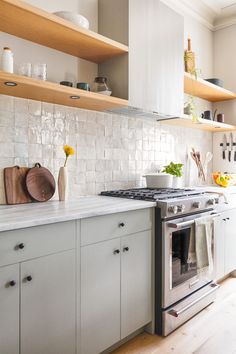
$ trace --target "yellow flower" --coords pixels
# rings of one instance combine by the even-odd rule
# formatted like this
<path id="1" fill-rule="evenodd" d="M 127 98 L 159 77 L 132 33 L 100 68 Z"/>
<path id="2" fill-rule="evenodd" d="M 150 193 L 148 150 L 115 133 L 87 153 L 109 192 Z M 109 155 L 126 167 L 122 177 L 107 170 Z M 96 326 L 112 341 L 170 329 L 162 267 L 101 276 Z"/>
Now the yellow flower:
<path id="1" fill-rule="evenodd" d="M 74 150 L 71 146 L 67 145 L 64 145 L 64 151 L 66 155 L 67 156 L 74 155 L 75 151 Z"/>
<path id="2" fill-rule="evenodd" d="M 75 152 L 73 148 L 68 145 L 64 145 L 64 149 L 63 147 L 66 156 L 65 163 L 64 162 L 64 167 L 66 167 L 66 164 L 69 156 L 74 155 Z"/>

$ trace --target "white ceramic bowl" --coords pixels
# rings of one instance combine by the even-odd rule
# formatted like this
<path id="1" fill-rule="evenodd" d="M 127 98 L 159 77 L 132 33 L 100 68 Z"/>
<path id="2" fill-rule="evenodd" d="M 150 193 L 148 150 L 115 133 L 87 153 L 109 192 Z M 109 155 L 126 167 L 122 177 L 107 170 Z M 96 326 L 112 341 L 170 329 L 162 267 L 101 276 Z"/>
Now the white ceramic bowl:
<path id="1" fill-rule="evenodd" d="M 105 91 L 100 91 L 97 93 L 102 94 L 107 96 L 111 96 L 112 92 L 112 91 L 107 90 Z"/>
<path id="2" fill-rule="evenodd" d="M 151 173 L 153 174 L 148 174 L 144 176 L 146 178 L 146 182 L 147 188 L 172 188 L 173 180 L 173 176 L 168 174 L 160 173 Z"/>
<path id="3" fill-rule="evenodd" d="M 89 29 L 89 21 L 83 16 L 82 15 L 67 11 L 57 11 L 59 12 L 54 12 L 53 14 L 66 20 L 76 25 L 80 26 L 84 28 Z"/>

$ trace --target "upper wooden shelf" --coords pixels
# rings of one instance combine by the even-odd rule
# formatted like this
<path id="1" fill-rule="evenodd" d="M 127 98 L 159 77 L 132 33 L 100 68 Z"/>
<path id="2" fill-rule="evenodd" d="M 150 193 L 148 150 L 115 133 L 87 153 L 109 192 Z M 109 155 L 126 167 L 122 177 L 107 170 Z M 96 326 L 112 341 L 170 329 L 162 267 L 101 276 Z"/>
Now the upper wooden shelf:
<path id="1" fill-rule="evenodd" d="M 0 71 L 0 94 L 2 94 L 29 99 L 68 106 L 98 111 L 102 111 L 115 108 L 127 106 L 128 102 L 126 100 L 100 94 L 77 89 L 64 86 L 54 83 L 30 78 Z M 15 86 L 7 86 L 6 83 L 10 83 L 8 82 L 18 84 Z"/>
<path id="2" fill-rule="evenodd" d="M 224 123 L 221 123 L 213 121 L 200 118 L 198 123 L 194 123 L 191 118 L 191 117 L 187 115 L 183 115 L 183 117 L 176 119 L 172 119 L 163 121 L 160 123 L 164 124 L 176 126 L 180 126 L 195 129 L 207 131 L 212 132 L 220 132 L 236 130 L 235 126 Z"/>
<path id="3" fill-rule="evenodd" d="M 99 63 L 107 60 L 111 58 L 128 52 L 128 47 L 94 32 L 84 29 L 56 16 L 24 2 L 19 0 L 0 0 L 0 31 L 2 31 L 16 36 L 63 52 L 68 54 L 88 60 L 92 62 Z"/>
<path id="4" fill-rule="evenodd" d="M 216 102 L 235 99 L 236 98 L 236 94 L 230 91 L 213 84 L 210 83 L 205 80 L 199 78 L 196 80 L 193 76 L 188 73 L 185 73 L 184 78 L 184 92 L 187 94 L 201 98 L 212 102 Z"/>

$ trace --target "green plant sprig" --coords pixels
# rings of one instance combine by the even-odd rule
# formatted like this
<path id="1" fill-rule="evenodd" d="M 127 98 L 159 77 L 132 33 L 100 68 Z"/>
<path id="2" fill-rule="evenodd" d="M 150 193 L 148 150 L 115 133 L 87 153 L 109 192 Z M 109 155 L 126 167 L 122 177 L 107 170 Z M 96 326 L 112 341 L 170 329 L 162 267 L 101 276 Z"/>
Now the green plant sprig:
<path id="1" fill-rule="evenodd" d="M 176 177 L 182 177 L 183 175 L 183 167 L 184 165 L 180 163 L 174 164 L 176 163 L 170 162 L 170 164 L 166 166 L 165 167 L 163 171 L 162 172 L 170 174 Z"/>

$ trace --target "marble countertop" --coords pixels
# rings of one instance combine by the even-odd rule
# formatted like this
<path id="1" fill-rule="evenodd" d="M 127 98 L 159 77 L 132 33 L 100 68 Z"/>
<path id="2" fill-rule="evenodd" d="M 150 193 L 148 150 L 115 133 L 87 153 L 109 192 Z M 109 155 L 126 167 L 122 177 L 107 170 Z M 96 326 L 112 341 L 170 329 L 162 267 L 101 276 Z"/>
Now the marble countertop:
<path id="1" fill-rule="evenodd" d="M 40 225 L 91 217 L 96 216 L 141 209 L 148 208 L 157 206 L 155 202 L 132 200 L 119 198 L 100 196 L 82 197 L 77 199 L 64 202 L 55 201 L 51 201 L 44 203 L 35 203 L 16 205 L 0 205 L 0 231 L 5 231 Z"/>

